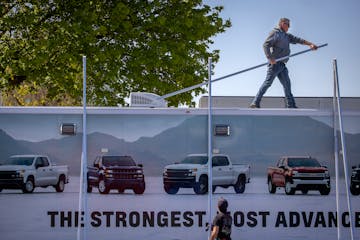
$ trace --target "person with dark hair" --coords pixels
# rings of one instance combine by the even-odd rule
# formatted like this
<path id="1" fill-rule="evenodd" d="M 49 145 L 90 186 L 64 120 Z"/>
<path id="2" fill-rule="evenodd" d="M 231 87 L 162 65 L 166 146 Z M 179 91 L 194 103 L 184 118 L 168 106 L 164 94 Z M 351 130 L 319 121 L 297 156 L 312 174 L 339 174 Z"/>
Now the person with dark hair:
<path id="1" fill-rule="evenodd" d="M 231 232 L 232 218 L 228 212 L 227 211 L 228 203 L 226 199 L 222 198 L 220 198 L 218 202 L 218 212 L 216 216 L 214 217 L 212 227 L 212 231 L 209 240 L 231 240 Z"/>
<path id="2" fill-rule="evenodd" d="M 276 59 L 286 57 L 290 55 L 290 49 L 289 45 L 299 43 L 299 44 L 308 45 L 312 50 L 316 50 L 318 47 L 314 44 L 308 41 L 288 33 L 288 29 L 290 28 L 290 20 L 287 18 L 281 18 L 279 21 L 278 26 L 272 30 L 263 45 L 264 52 L 269 62 L 266 77 L 256 96 L 250 105 L 250 108 L 260 108 L 260 103 L 263 96 L 267 90 L 272 84 L 274 79 L 278 77 L 283 87 L 285 93 L 286 107 L 289 108 L 297 108 L 294 98 L 291 91 L 291 87 L 290 80 L 288 72 L 286 65 L 288 58 L 284 59 L 280 61 L 276 61 Z"/>

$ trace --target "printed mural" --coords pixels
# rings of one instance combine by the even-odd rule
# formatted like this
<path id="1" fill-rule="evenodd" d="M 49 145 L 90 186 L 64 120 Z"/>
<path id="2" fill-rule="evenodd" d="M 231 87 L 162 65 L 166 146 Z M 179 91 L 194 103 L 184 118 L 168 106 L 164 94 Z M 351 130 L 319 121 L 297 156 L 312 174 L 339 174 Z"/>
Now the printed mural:
<path id="1" fill-rule="evenodd" d="M 164 112 L 144 113 L 140 110 L 134 114 L 126 113 L 95 113 L 87 115 L 87 154 L 91 186 L 86 195 L 88 212 L 78 213 L 82 140 L 82 115 L 73 113 L 25 114 L 2 113 L 0 119 L 0 161 L 4 161 L 13 155 L 47 157 L 51 163 L 56 163 L 52 171 L 60 171 L 58 167 L 67 166 L 68 175 L 59 186 L 59 175 L 55 175 L 56 183 L 48 182 L 49 187 L 37 187 L 35 179 L 32 193 L 23 193 L 25 188 L 9 189 L 2 184 L 0 196 L 0 232 L 3 240 L 16 239 L 26 236 L 30 239 L 76 239 L 78 226 L 86 224 L 86 239 L 206 239 L 209 214 L 206 163 L 208 132 L 206 112 L 197 112 L 170 114 Z M 242 114 L 236 111 L 232 114 L 214 114 L 213 119 L 213 128 L 226 126 L 228 132 L 213 136 L 213 188 L 211 206 L 211 215 L 215 215 L 215 204 L 220 197 L 227 198 L 234 221 L 232 239 L 334 239 L 337 235 L 337 218 L 340 218 L 342 236 L 350 237 L 349 216 L 346 204 L 346 190 L 342 165 L 340 165 L 340 217 L 336 213 L 334 148 L 332 115 L 286 115 L 277 113 L 260 115 Z M 311 168 L 317 175 L 307 175 L 297 168 L 290 173 L 299 175 L 300 180 L 309 177 L 316 179 L 312 187 L 293 182 L 286 186 L 276 186 L 276 180 L 269 185 L 269 170 L 280 166 L 278 160 L 284 157 L 310 157 L 318 162 L 320 166 Z M 360 163 L 360 115 L 344 116 L 349 173 L 355 172 Z M 353 223 L 355 228 L 355 239 L 360 239 L 360 203 L 355 184 L 351 195 Z M 62 123 L 76 124 L 76 135 L 62 135 L 59 130 Z M 11 168 L 2 164 L 0 168 L 0 178 Z M 19 168 L 14 168 L 15 174 L 24 175 Z M 118 156 L 118 158 L 104 158 L 104 156 Z M 108 180 L 113 178 L 122 178 L 122 180 Z M 42 165 L 34 170 L 46 168 Z M 329 191 L 322 190 L 327 186 Z"/>

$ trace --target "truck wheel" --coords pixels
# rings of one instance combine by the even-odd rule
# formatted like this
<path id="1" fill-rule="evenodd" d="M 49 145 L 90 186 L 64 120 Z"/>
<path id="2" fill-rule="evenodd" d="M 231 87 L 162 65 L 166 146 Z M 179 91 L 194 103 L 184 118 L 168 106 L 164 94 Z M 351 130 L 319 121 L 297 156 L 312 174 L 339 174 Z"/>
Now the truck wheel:
<path id="1" fill-rule="evenodd" d="M 354 196 L 360 195 L 360 188 L 356 189 L 354 186 L 350 186 L 350 192 L 354 195 L 356 195 Z"/>
<path id="2" fill-rule="evenodd" d="M 194 188 L 193 187 L 195 193 L 198 194 L 206 194 L 208 191 L 208 180 L 207 176 L 201 176 L 199 180 L 199 182 L 197 182 Z"/>
<path id="3" fill-rule="evenodd" d="M 100 179 L 98 187 L 99 192 L 102 194 L 108 194 L 110 190 L 108 186 L 107 187 L 104 179 Z"/>
<path id="4" fill-rule="evenodd" d="M 56 192 L 63 192 L 65 187 L 65 180 L 63 176 L 62 175 L 59 179 L 59 180 L 56 186 L 55 185 Z"/>
<path id="5" fill-rule="evenodd" d="M 270 177 L 268 180 L 268 189 L 269 193 L 273 194 L 276 193 L 276 186 L 272 184 L 272 181 Z"/>
<path id="6" fill-rule="evenodd" d="M 235 185 L 234 184 L 234 188 L 235 192 L 239 194 L 240 193 L 244 193 L 246 185 L 246 182 L 245 177 L 241 175 L 242 176 L 239 176 Z"/>
<path id="7" fill-rule="evenodd" d="M 34 182 L 35 181 L 31 178 L 28 178 L 23 186 L 22 190 L 24 194 L 25 193 L 31 193 L 33 192 L 35 187 Z"/>
<path id="8" fill-rule="evenodd" d="M 321 195 L 329 195 L 330 191 L 330 188 L 328 187 L 324 187 L 319 190 L 319 191 Z"/>
<path id="9" fill-rule="evenodd" d="M 295 191 L 296 190 L 291 187 L 291 183 L 288 181 L 286 181 L 285 186 L 285 193 L 288 195 L 294 195 Z"/>
<path id="10" fill-rule="evenodd" d="M 164 187 L 165 192 L 169 194 L 176 194 L 178 192 L 179 188 L 179 187 L 172 186 L 168 184 L 165 184 Z"/>
<path id="11" fill-rule="evenodd" d="M 134 188 L 133 190 L 135 194 L 143 194 L 145 190 L 145 183 L 142 183 L 142 184 Z"/>

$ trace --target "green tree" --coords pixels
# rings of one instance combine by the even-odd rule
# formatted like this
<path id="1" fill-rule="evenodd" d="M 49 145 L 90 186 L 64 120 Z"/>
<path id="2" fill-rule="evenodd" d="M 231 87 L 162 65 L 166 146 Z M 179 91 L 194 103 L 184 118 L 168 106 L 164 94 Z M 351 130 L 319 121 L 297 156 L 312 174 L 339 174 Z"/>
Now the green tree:
<path id="1" fill-rule="evenodd" d="M 210 51 L 209 47 L 212 43 L 212 37 L 224 31 L 231 26 L 230 20 L 223 20 L 219 15 L 223 8 L 219 6 L 213 8 L 204 4 L 200 0 L 56 0 L 15 0 L 0 4 L 0 85 L 1 91 L 6 103 L 15 102 L 19 105 L 80 105 L 82 97 L 82 55 L 87 56 L 87 85 L 88 105 L 109 106 L 124 105 L 124 99 L 132 92 L 139 91 L 156 93 L 160 96 L 207 80 L 207 58 L 212 57 L 215 64 L 219 58 L 219 50 Z M 170 105 L 176 106 L 180 104 L 193 105 L 192 94 L 197 95 L 205 91 L 200 88 L 168 99 Z"/>

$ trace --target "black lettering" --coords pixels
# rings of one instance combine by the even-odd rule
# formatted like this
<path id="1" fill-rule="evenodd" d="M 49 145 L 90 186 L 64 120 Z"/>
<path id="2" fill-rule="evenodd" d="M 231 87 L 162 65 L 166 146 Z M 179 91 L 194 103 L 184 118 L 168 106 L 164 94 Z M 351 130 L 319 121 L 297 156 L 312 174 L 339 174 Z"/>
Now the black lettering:
<path id="1" fill-rule="evenodd" d="M 181 227 L 181 225 L 179 221 L 180 221 L 180 216 L 181 212 L 179 211 L 172 211 L 171 214 L 171 226 L 174 227 Z"/>
<path id="2" fill-rule="evenodd" d="M 306 212 L 301 212 L 305 227 L 311 227 L 313 216 L 314 213 L 313 212 L 309 212 L 309 216 L 307 219 L 307 215 Z"/>
<path id="3" fill-rule="evenodd" d="M 250 211 L 249 213 L 248 211 L 247 217 L 249 221 L 247 221 L 247 225 L 250 227 L 255 227 L 257 224 L 257 219 L 255 218 L 257 215 L 257 213 L 252 211 Z"/>
<path id="4" fill-rule="evenodd" d="M 55 216 L 56 216 L 60 213 L 57 211 L 48 211 L 47 214 L 50 215 L 50 227 L 55 227 Z"/>
<path id="5" fill-rule="evenodd" d="M 331 212 L 329 212 L 328 215 L 328 227 L 337 227 L 338 223 L 337 225 L 337 213 Z"/>
<path id="6" fill-rule="evenodd" d="M 78 210 L 77 212 L 76 210 L 74 214 L 75 216 L 75 225 L 74 223 L 75 227 L 78 227 L 79 226 L 79 220 L 80 220 L 80 222 L 84 222 L 82 221 L 83 219 L 79 219 L 79 214 Z"/>
<path id="7" fill-rule="evenodd" d="M 349 212 L 344 212 L 342 215 L 342 225 L 345 227 L 350 227 L 349 214 Z"/>
<path id="8" fill-rule="evenodd" d="M 185 221 L 183 223 L 184 226 L 187 227 L 191 227 L 194 223 L 194 222 L 192 218 L 193 214 L 191 211 L 187 211 L 183 213 L 183 217 Z"/>
<path id="9" fill-rule="evenodd" d="M 234 226 L 238 227 L 242 227 L 243 226 L 245 222 L 245 218 L 244 213 L 240 211 L 236 211 L 233 216 L 234 216 L 233 223 L 234 221 Z"/>
<path id="10" fill-rule="evenodd" d="M 79 220 L 80 222 L 81 227 L 84 227 L 84 216 L 85 212 L 83 210 L 81 213 L 81 217 L 79 217 L 79 213 L 80 212 L 76 211 L 74 213 L 75 218 L 74 216 L 74 222 L 75 220 L 74 226 L 77 227 L 79 226 Z"/>
<path id="11" fill-rule="evenodd" d="M 127 227 L 126 220 L 126 212 L 117 212 L 115 213 L 116 221 L 116 227 L 119 227 L 120 226 L 120 222 L 122 223 L 122 227 Z"/>
<path id="12" fill-rule="evenodd" d="M 148 212 L 143 212 L 143 227 L 146 227 L 147 226 L 147 222 L 148 223 L 150 227 L 154 227 L 155 218 L 154 215 L 154 211 L 151 211 L 150 214 L 150 216 Z"/>
<path id="13" fill-rule="evenodd" d="M 320 225 L 322 225 L 322 227 L 326 227 L 326 223 L 325 219 L 324 214 L 323 212 L 317 212 L 316 218 L 314 226 L 316 228 Z"/>
<path id="14" fill-rule="evenodd" d="M 96 227 L 100 227 L 101 225 L 101 213 L 97 211 L 95 211 L 91 213 L 91 217 L 92 221 L 91 222 L 91 226 Z"/>
<path id="15" fill-rule="evenodd" d="M 104 211 L 103 214 L 104 215 L 106 216 L 106 227 L 111 227 L 111 216 L 114 215 L 114 212 L 110 211 Z"/>
<path id="16" fill-rule="evenodd" d="M 168 217 L 167 219 L 168 215 L 167 212 L 163 211 L 159 211 L 161 212 L 158 212 L 157 217 L 157 225 L 160 227 L 164 227 L 168 226 Z"/>
<path id="17" fill-rule="evenodd" d="M 300 214 L 298 212 L 294 212 L 293 211 L 289 212 L 289 227 L 298 227 L 300 224 Z"/>
<path id="18" fill-rule="evenodd" d="M 67 223 L 67 227 L 71 227 L 72 225 L 72 213 L 73 212 L 69 211 L 65 213 L 64 211 L 61 211 L 60 214 L 60 226 L 63 227 L 65 226 L 65 223 Z"/>
<path id="19" fill-rule="evenodd" d="M 206 214 L 206 212 L 204 211 L 195 211 L 195 215 L 199 216 L 198 217 L 198 225 L 199 227 L 203 227 L 203 216 L 207 215 Z"/>
<path id="20" fill-rule="evenodd" d="M 279 212 L 277 216 L 277 218 L 276 222 L 275 227 L 279 227 L 281 223 L 284 226 L 282 227 L 287 227 L 287 224 L 285 214 L 284 212 Z"/>
<path id="21" fill-rule="evenodd" d="M 129 225 L 132 227 L 138 227 L 140 224 L 140 214 L 137 212 L 133 211 L 129 213 Z"/>
<path id="22" fill-rule="evenodd" d="M 261 211 L 260 210 L 259 215 L 262 216 L 262 227 L 266 227 L 267 226 L 267 222 L 266 219 L 267 221 L 267 216 L 271 215 L 270 214 L 270 212 L 263 212 Z"/>
<path id="23" fill-rule="evenodd" d="M 81 213 L 81 219 L 80 217 L 81 223 L 81 227 L 84 227 L 84 216 L 85 212 L 83 210 Z M 77 218 L 76 217 L 76 219 L 77 219 Z M 77 226 L 77 225 L 76 224 L 76 226 Z"/>

